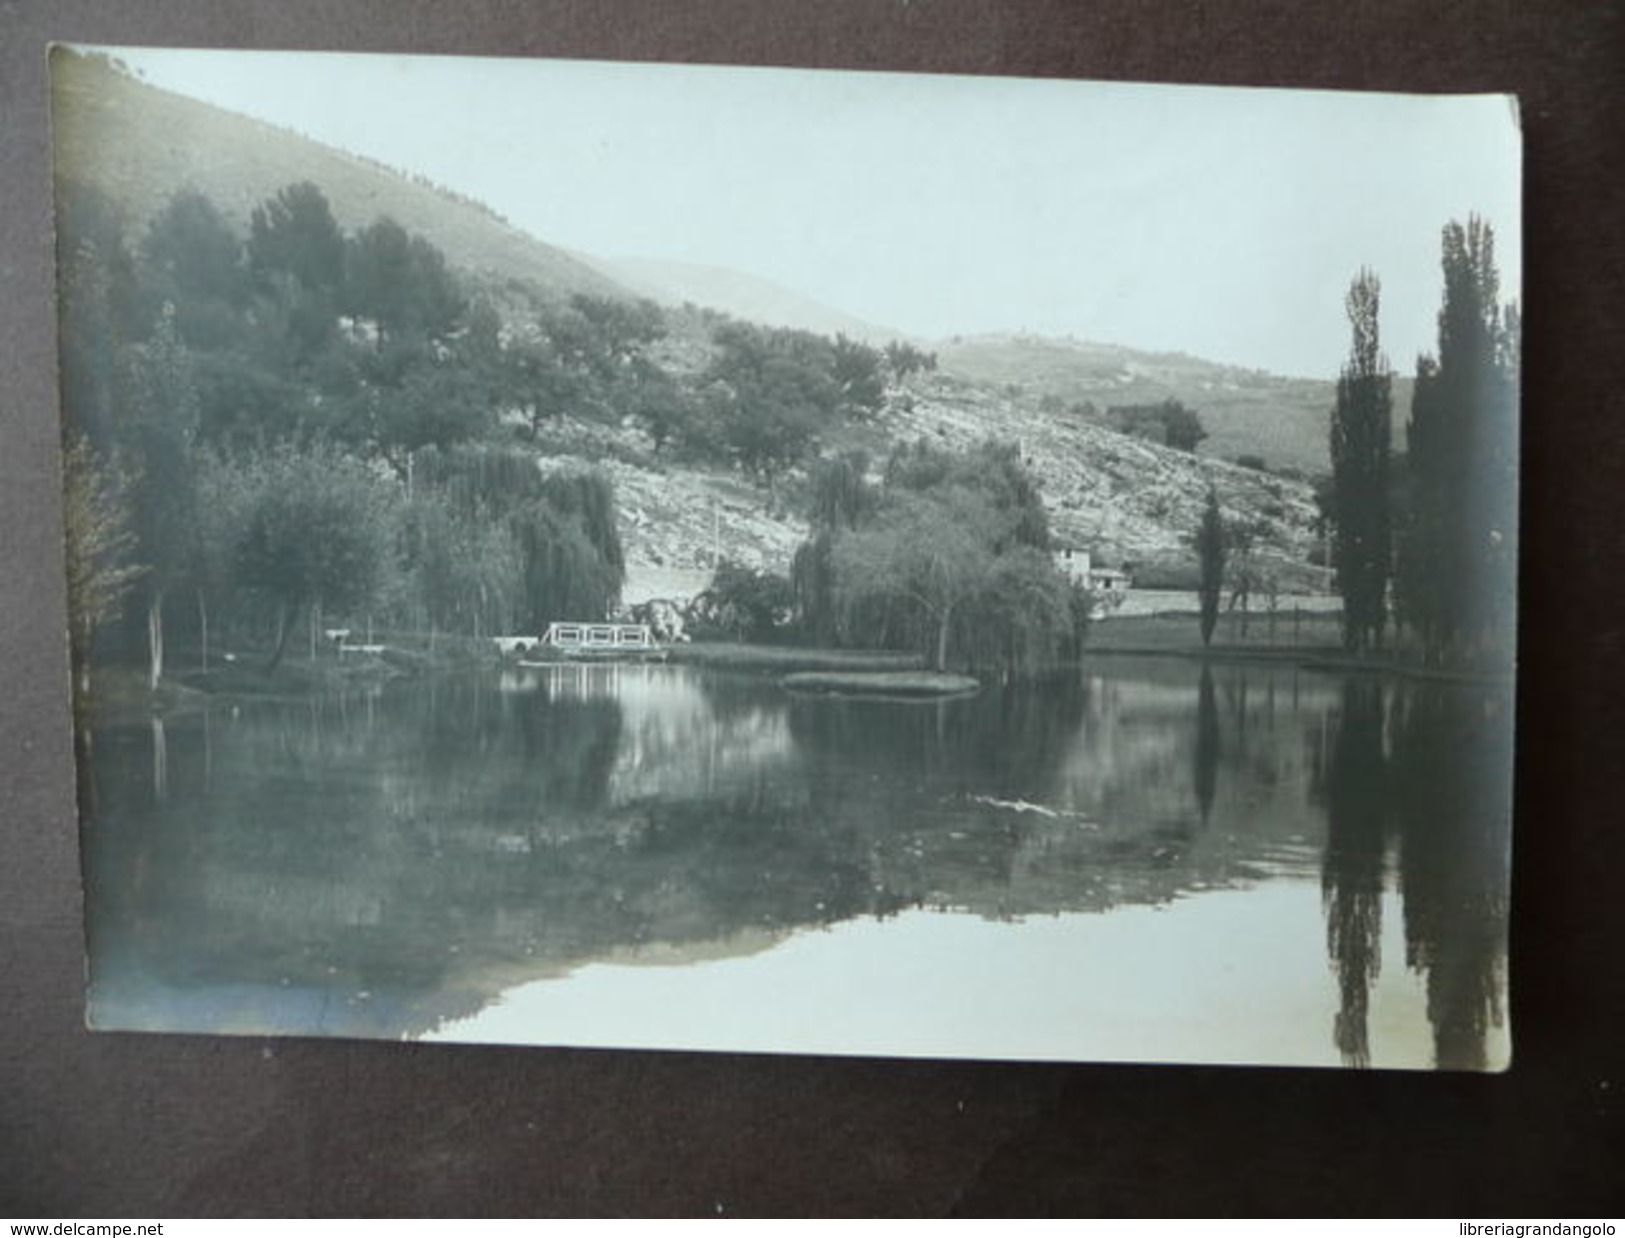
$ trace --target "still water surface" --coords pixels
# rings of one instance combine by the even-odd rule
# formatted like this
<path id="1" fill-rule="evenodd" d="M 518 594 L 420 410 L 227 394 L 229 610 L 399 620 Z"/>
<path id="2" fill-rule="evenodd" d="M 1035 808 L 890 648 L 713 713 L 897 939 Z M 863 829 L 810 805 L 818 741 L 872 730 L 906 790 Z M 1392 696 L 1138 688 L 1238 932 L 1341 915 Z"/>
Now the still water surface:
<path id="1" fill-rule="evenodd" d="M 292 703 L 250 701 L 142 728 L 102 726 L 92 734 L 84 791 L 92 1020 L 96 1027 L 806 1052 L 1495 1069 L 1504 1066 L 1511 697 L 1501 689 L 1336 677 L 1282 666 L 1104 658 L 1061 680 L 936 704 L 794 698 L 769 679 L 682 667 L 561 667 L 394 686 L 365 695 Z"/>

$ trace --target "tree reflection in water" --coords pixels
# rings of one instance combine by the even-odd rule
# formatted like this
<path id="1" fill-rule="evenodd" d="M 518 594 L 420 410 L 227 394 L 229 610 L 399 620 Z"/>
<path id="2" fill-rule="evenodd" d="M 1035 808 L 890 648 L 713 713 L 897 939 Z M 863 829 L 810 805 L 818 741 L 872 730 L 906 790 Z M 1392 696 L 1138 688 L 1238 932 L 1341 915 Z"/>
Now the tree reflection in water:
<path id="1" fill-rule="evenodd" d="M 1319 878 L 1339 1012 L 1332 1035 L 1346 1063 L 1372 1059 L 1367 1024 L 1380 955 L 1385 853 L 1395 849 L 1409 965 L 1425 972 L 1439 1065 L 1483 1064 L 1485 1028 L 1498 1019 L 1504 960 L 1506 844 L 1503 726 L 1481 692 L 1336 680 L 1287 668 L 1161 661 L 1115 662 L 1055 681 L 993 688 L 972 699 L 926 704 L 794 698 L 766 679 L 674 668 L 567 668 L 398 687 L 374 697 L 220 708 L 157 730 L 98 727 L 84 802 L 94 1013 L 103 1025 L 412 1036 L 482 1008 L 511 986 L 646 950 L 669 962 L 753 952 L 802 930 L 919 907 L 999 921 L 1170 904 L 1209 891 Z"/>
<path id="2" fill-rule="evenodd" d="M 1193 749 L 1193 784 L 1203 827 L 1209 825 L 1217 784 L 1217 773 L 1220 756 L 1220 726 L 1216 694 L 1211 668 L 1204 663 L 1198 687 L 1195 743 Z"/>
<path id="3" fill-rule="evenodd" d="M 1380 971 L 1383 901 L 1390 836 L 1397 833 L 1397 885 L 1403 909 L 1406 966 L 1424 976 L 1436 1067 L 1480 1071 L 1488 1066 L 1487 1032 L 1503 1023 L 1509 878 L 1511 734 L 1510 693 L 1499 688 L 1417 681 L 1387 688 L 1374 677 L 1351 676 L 1344 683 L 1341 709 L 1323 780 L 1328 825 L 1322 877 L 1328 948 L 1342 998 L 1333 1033 L 1346 1064 L 1368 1064 L 1368 994 Z"/>
<path id="4" fill-rule="evenodd" d="M 1402 823 L 1400 887 L 1403 895 L 1407 964 L 1426 974 L 1428 1016 L 1434 1030 L 1436 1064 L 1443 1069 L 1480 1070 L 1486 1066 L 1486 1031 L 1502 1024 L 1509 903 L 1512 741 L 1510 692 L 1459 690 L 1419 685 L 1400 695 L 1394 730 L 1398 813 Z"/>
<path id="5" fill-rule="evenodd" d="M 1370 990 L 1381 970 L 1382 903 L 1385 879 L 1386 822 L 1389 790 L 1383 744 L 1384 697 L 1381 682 L 1367 676 L 1345 679 L 1325 783 L 1327 826 L 1322 888 L 1328 950 L 1339 985 L 1341 1004 L 1334 1023 L 1334 1041 L 1346 1065 L 1363 1066 L 1369 1063 L 1368 1012 Z"/>

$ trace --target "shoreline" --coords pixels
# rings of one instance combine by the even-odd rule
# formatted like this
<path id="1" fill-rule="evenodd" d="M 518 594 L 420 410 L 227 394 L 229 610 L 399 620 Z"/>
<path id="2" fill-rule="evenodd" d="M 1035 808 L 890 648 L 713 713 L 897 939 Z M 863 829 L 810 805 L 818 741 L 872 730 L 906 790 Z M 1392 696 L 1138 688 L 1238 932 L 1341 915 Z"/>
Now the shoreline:
<path id="1" fill-rule="evenodd" d="M 1201 644 L 1197 615 L 1179 614 L 1109 618 L 1092 624 L 1079 657 L 1081 663 L 1097 657 L 1171 657 L 1221 664 L 1252 662 L 1268 665 L 1295 665 L 1303 669 L 1327 673 L 1388 675 L 1420 681 L 1513 685 L 1516 681 L 1516 667 L 1427 666 L 1412 657 L 1390 651 L 1371 656 L 1351 654 L 1342 647 L 1341 615 L 1303 615 L 1295 625 L 1284 612 L 1277 612 L 1275 635 L 1268 635 L 1269 615 L 1256 613 L 1249 615 L 1250 632 L 1241 632 L 1237 615 L 1222 615 L 1211 646 Z"/>
<path id="2" fill-rule="evenodd" d="M 207 672 L 193 666 L 167 675 L 157 689 L 147 688 L 145 668 L 126 666 L 93 671 L 89 696 L 76 701 L 87 717 L 102 723 L 181 715 L 206 708 L 213 702 L 301 701 L 372 689 L 394 682 L 459 672 L 499 669 L 509 662 L 471 639 L 443 638 L 435 650 L 404 644 L 345 660 L 343 655 L 286 658 L 273 675 L 264 672 L 261 655 L 216 662 Z M 873 696 L 899 700 L 946 699 L 979 691 L 981 683 L 969 675 L 928 671 L 921 656 L 903 651 L 837 650 L 800 646 L 702 642 L 668 646 L 666 664 L 778 677 L 783 687 L 803 695 Z M 1098 626 L 1075 660 L 1054 669 L 1083 668 L 1098 660 L 1121 658 L 1167 658 L 1218 665 L 1288 665 L 1323 674 L 1383 675 L 1423 682 L 1516 685 L 1516 668 L 1429 667 L 1388 656 L 1369 658 L 1352 655 L 1331 644 L 1265 642 L 1200 644 L 1193 620 L 1134 618 L 1100 640 Z"/>
<path id="3" fill-rule="evenodd" d="M 273 674 L 264 670 L 265 653 L 240 654 L 230 661 L 222 654 L 206 671 L 192 664 L 167 672 L 156 688 L 148 687 L 146 667 L 129 665 L 92 669 L 89 692 L 82 698 L 74 691 L 76 712 L 99 724 L 139 721 L 154 717 L 176 717 L 208 708 L 214 703 L 271 702 L 289 703 L 335 697 L 400 681 L 497 666 L 500 661 L 494 653 L 485 657 L 473 643 L 452 638 L 436 650 L 391 644 L 382 651 L 346 657 L 333 651 L 312 661 L 308 656 L 286 656 Z"/>

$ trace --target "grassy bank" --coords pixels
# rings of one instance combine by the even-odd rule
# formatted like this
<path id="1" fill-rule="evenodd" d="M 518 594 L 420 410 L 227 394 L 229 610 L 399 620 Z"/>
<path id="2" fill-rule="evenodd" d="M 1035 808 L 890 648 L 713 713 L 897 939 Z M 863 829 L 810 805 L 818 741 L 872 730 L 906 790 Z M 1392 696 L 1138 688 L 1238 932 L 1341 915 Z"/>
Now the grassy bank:
<path id="1" fill-rule="evenodd" d="M 1222 615 L 1213 634 L 1212 653 L 1229 653 L 1310 656 L 1342 653 L 1342 630 L 1339 616 L 1322 614 L 1278 614 L 1272 625 L 1267 616 L 1253 614 L 1243 628 L 1239 615 Z M 1163 653 L 1202 653 L 1203 647 L 1197 615 L 1170 615 L 1111 617 L 1090 624 L 1086 646 L 1089 652 Z"/>
<path id="2" fill-rule="evenodd" d="M 1340 616 L 1324 614 L 1278 615 L 1272 626 L 1267 616 L 1251 615 L 1244 630 L 1238 616 L 1221 616 L 1210 647 L 1204 647 L 1196 615 L 1113 617 L 1091 624 L 1083 656 L 1153 654 L 1235 660 L 1288 662 L 1314 669 L 1402 674 L 1425 679 L 1480 682 L 1508 679 L 1509 671 L 1495 667 L 1436 668 L 1424 665 L 1419 651 L 1405 644 L 1378 655 L 1353 655 L 1343 648 Z"/>
<path id="3" fill-rule="evenodd" d="M 295 699 L 355 691 L 398 679 L 462 670 L 497 662 L 497 654 L 490 642 L 437 636 L 432 645 L 426 636 L 411 634 L 379 635 L 375 652 L 340 651 L 332 646 L 321 646 L 313 659 L 305 646 L 290 650 L 273 672 L 267 669 L 269 650 L 237 651 L 212 655 L 205 670 L 195 650 L 171 651 L 162 681 L 153 689 L 144 666 L 93 667 L 88 704 L 98 717 L 148 716 L 154 713 L 171 714 L 204 707 L 212 699 L 242 697 Z"/>

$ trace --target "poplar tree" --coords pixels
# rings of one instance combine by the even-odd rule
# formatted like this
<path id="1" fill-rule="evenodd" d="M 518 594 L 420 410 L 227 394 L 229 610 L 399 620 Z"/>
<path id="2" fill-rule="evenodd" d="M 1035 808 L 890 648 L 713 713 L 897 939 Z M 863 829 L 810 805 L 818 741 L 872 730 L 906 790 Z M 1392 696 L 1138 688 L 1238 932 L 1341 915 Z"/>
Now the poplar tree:
<path id="1" fill-rule="evenodd" d="M 1200 628 L 1204 646 L 1210 645 L 1217 621 L 1225 573 L 1226 531 L 1215 490 L 1210 487 L 1202 518 L 1194 539 L 1199 562 Z"/>
<path id="2" fill-rule="evenodd" d="M 1389 488 L 1392 424 L 1392 376 L 1379 343 L 1380 282 L 1372 271 L 1361 269 L 1351 286 L 1345 303 L 1353 337 L 1350 355 L 1339 379 L 1330 432 L 1330 453 L 1333 466 L 1334 554 L 1344 609 L 1344 645 L 1351 651 L 1381 650 L 1384 638 L 1392 548 Z"/>
<path id="3" fill-rule="evenodd" d="M 1405 615 L 1416 628 L 1429 663 L 1485 657 L 1509 658 L 1515 600 L 1517 433 L 1517 318 L 1514 310 L 1503 321 L 1492 228 L 1480 218 L 1470 217 L 1465 225 L 1452 221 L 1442 232 L 1443 303 L 1438 317 L 1439 355 L 1419 357 L 1408 436 L 1411 499 L 1400 550 L 1400 593 Z"/>

